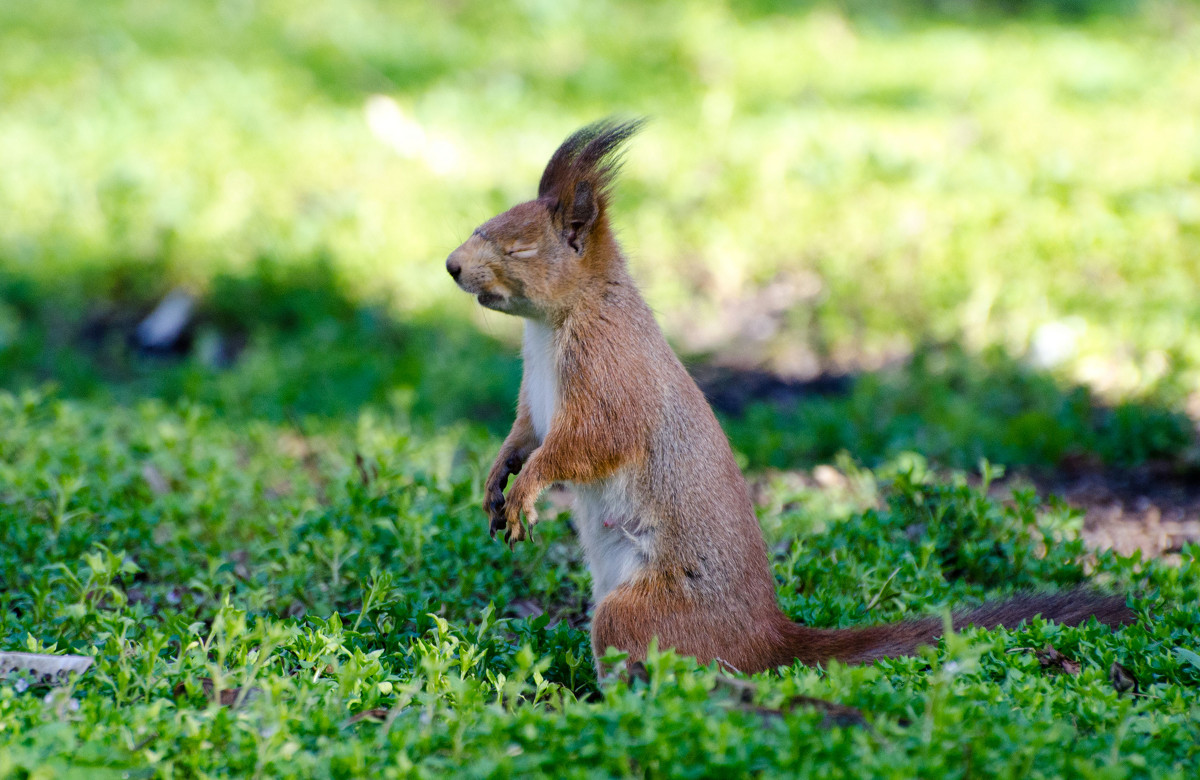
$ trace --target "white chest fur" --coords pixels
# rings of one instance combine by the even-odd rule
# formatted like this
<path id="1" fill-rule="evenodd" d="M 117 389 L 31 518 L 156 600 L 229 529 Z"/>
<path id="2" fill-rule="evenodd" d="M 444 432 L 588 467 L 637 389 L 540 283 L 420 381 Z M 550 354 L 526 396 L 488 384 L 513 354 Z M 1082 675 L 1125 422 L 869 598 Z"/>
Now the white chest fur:
<path id="1" fill-rule="evenodd" d="M 530 411 L 534 430 L 539 442 L 546 437 L 558 403 L 558 383 L 553 329 L 546 324 L 535 320 L 526 320 L 524 328 L 523 351 L 524 388 Z"/>

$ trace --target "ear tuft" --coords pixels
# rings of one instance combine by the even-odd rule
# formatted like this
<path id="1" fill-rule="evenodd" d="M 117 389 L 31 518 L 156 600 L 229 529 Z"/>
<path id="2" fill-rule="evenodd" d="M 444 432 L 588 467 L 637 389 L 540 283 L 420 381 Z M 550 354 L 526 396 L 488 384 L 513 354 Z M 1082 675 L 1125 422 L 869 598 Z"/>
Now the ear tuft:
<path id="1" fill-rule="evenodd" d="M 611 186 L 620 166 L 620 150 L 622 145 L 644 125 L 645 119 L 621 121 L 609 118 L 581 128 L 565 140 L 552 156 L 539 182 L 538 198 L 550 201 L 552 210 L 558 218 L 569 243 L 579 253 L 586 238 L 606 211 Z"/>

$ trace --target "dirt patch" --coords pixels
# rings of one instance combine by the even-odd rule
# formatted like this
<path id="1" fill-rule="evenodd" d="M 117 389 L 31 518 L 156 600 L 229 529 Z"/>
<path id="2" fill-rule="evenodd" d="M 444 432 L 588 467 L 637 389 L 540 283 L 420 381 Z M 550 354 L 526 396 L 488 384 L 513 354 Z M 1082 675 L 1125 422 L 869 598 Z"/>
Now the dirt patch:
<path id="1" fill-rule="evenodd" d="M 992 484 L 991 496 L 999 501 L 1010 500 L 1013 488 L 1032 487 L 1043 498 L 1053 495 L 1085 513 L 1083 539 L 1093 550 L 1113 549 L 1126 556 L 1140 549 L 1145 557 L 1176 558 L 1186 543 L 1200 543 L 1200 464 L 1195 454 L 1200 445 L 1197 439 L 1190 452 L 1182 452 L 1176 460 L 1155 462 L 1128 468 L 1107 466 L 1093 456 L 1069 457 L 1050 470 L 1014 469 L 1011 475 Z M 693 361 L 687 367 L 710 402 L 720 412 L 737 416 L 755 401 L 792 407 L 814 397 L 844 395 L 851 391 L 855 377 L 847 374 L 817 374 L 807 379 L 787 378 L 768 370 L 740 367 L 730 363 Z M 756 503 L 764 507 L 777 503 L 777 491 L 801 498 L 800 504 L 813 504 L 813 493 L 828 498 L 838 491 L 829 474 L 845 479 L 845 475 L 829 466 L 818 466 L 813 471 L 795 470 L 765 473 L 750 479 Z M 1189 400 L 1187 411 L 1200 428 L 1200 391 Z M 818 502 L 826 510 L 855 507 L 872 498 L 854 495 L 849 505 L 825 506 L 830 501 Z"/>
<path id="2" fill-rule="evenodd" d="M 1200 541 L 1200 469 L 1172 463 L 1149 463 L 1135 468 L 1112 468 L 1084 459 L 1067 459 L 1054 471 L 1038 474 L 1020 474 L 992 485 L 992 494 L 998 497 L 1010 495 L 1012 488 L 1031 483 L 1041 495 L 1057 495 L 1069 505 L 1081 509 L 1085 514 L 1082 536 L 1089 546 L 1097 550 L 1112 549 L 1127 556 L 1139 548 L 1146 557 L 1176 557 L 1186 543 Z"/>
<path id="3" fill-rule="evenodd" d="M 1011 502 L 1013 489 L 1033 489 L 1045 501 L 1052 495 L 1084 513 L 1083 540 L 1093 550 L 1112 549 L 1125 556 L 1141 549 L 1143 557 L 1177 561 L 1185 543 L 1200 543 L 1200 469 L 1169 463 L 1153 463 L 1133 468 L 1116 468 L 1078 460 L 1067 460 L 1057 469 L 1040 472 L 1017 471 L 992 483 L 988 495 L 997 502 Z M 853 477 L 830 465 L 821 465 L 812 470 L 769 471 L 747 477 L 755 504 L 769 513 L 799 509 L 832 518 L 841 517 L 873 507 L 882 508 L 887 504 L 874 486 L 874 481 Z M 980 480 L 976 476 L 967 478 L 978 489 Z"/>

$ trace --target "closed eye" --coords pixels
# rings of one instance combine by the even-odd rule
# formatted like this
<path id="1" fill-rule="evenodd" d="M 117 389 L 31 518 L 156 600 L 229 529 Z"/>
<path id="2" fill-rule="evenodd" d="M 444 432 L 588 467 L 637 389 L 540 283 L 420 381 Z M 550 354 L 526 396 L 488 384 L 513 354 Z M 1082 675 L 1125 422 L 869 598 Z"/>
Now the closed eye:
<path id="1" fill-rule="evenodd" d="M 528 259 L 536 256 L 538 251 L 536 247 L 530 246 L 516 246 L 507 250 L 506 254 L 511 257 L 517 259 Z"/>

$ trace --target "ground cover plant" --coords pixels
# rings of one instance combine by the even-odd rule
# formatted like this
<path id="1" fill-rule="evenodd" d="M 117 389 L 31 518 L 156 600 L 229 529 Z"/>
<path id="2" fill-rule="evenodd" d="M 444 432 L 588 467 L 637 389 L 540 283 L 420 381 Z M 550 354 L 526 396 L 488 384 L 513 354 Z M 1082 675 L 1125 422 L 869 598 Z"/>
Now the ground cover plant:
<path id="1" fill-rule="evenodd" d="M 200 405 L 166 406 L 156 400 L 115 408 L 30 392 L 0 395 L 1 570 L 0 639 L 8 649 L 95 654 L 95 667 L 71 685 L 49 689 L 16 677 L 0 686 L 3 774 L 153 775 L 384 776 L 542 772 L 571 775 L 709 776 L 720 773 L 813 771 L 867 775 L 1191 776 L 1200 751 L 1200 568 L 1193 545 L 1176 567 L 1104 554 L 1091 559 L 1073 535 L 1079 518 L 1025 494 L 1002 506 L 965 484 L 932 478 L 914 461 L 870 477 L 891 484 L 889 506 L 815 526 L 810 512 L 785 508 L 770 512 L 781 600 L 789 615 L 818 625 L 848 625 L 896 619 L 1027 587 L 1061 587 L 1087 579 L 1132 593 L 1142 620 L 1116 635 L 1096 624 L 1070 629 L 1036 621 L 1022 630 L 957 635 L 924 657 L 883 662 L 867 668 L 792 669 L 758 676 L 751 706 L 713 686 L 718 673 L 667 654 L 651 659 L 648 682 L 598 684 L 582 620 L 588 581 L 564 518 L 539 526 L 537 543 L 514 555 L 486 536 L 476 506 L 489 442 L 464 427 L 426 431 L 401 409 L 377 409 L 335 424 L 232 423 Z M 831 700 L 863 711 L 868 725 L 822 727 L 823 712 L 785 705 L 796 694 Z M 1114 662 L 1128 670 L 1138 689 L 1121 692 L 1109 679 Z M 1078 666 L 1042 663 L 1049 646 Z"/>
<path id="2" fill-rule="evenodd" d="M 1077 512 L 1045 496 L 987 490 L 1000 467 L 1048 469 L 1081 457 L 1117 469 L 1154 462 L 1188 480 L 1200 461 L 1194 430 L 1200 380 L 1200 160 L 1197 13 L 1189 3 L 480 3 L 51 3 L 0 6 L 0 569 L 0 650 L 94 655 L 91 669 L 63 687 L 17 675 L 0 679 L 0 777 L 404 776 L 553 774 L 571 776 L 1194 777 L 1200 766 L 1200 547 L 1185 544 L 1172 564 L 1085 550 Z M 647 296 L 698 374 L 716 363 L 745 387 L 750 364 L 800 388 L 723 405 L 723 421 L 756 489 L 784 610 L 813 625 L 850 626 L 931 613 L 1024 589 L 1090 584 L 1129 593 L 1140 623 L 1120 631 L 1034 622 L 1021 630 L 955 634 L 920 658 L 756 675 L 749 691 L 668 652 L 651 658 L 645 680 L 597 681 L 587 633 L 589 580 L 564 512 L 514 555 L 488 539 L 479 505 L 483 472 L 509 419 L 519 373 L 514 323 L 479 313 L 446 279 L 441 260 L 481 218 L 528 196 L 548 152 L 574 126 L 619 109 L 655 116 L 630 156 L 615 216 Z M 197 301 L 190 327 L 166 351 L 137 349 L 136 324 L 173 288 Z M 777 470 L 831 468 L 844 489 L 817 488 Z M 862 716 L 807 705 L 798 696 L 840 703 Z"/>

